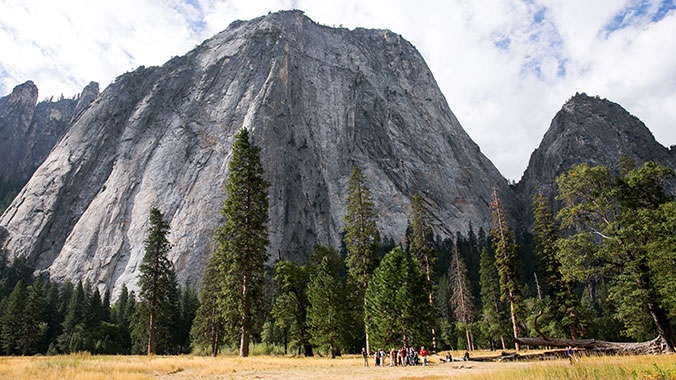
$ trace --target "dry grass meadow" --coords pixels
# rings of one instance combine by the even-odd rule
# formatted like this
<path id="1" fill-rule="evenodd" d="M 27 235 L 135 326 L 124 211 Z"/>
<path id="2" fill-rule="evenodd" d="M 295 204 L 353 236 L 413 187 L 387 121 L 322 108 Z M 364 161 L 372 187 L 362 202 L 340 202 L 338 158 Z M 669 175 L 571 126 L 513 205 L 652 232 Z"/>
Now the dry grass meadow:
<path id="1" fill-rule="evenodd" d="M 573 366 L 566 360 L 556 360 L 502 363 L 492 362 L 464 362 L 442 363 L 435 359 L 428 367 L 395 367 L 373 368 L 363 368 L 360 356 L 350 356 L 331 360 L 326 358 L 294 358 L 278 356 L 255 356 L 243 359 L 235 356 L 220 356 L 216 358 L 197 356 L 93 356 L 86 353 L 60 356 L 28 357 L 0 357 L 0 378 L 9 380 L 32 379 L 97 380 L 101 379 L 124 380 L 159 379 L 171 380 L 196 379 L 210 380 L 221 379 L 267 379 L 274 380 L 315 379 L 345 380 L 360 379 L 468 379 L 472 380 L 555 379 L 636 379 L 647 380 L 676 379 L 676 355 L 653 356 L 583 357 Z M 453 353 L 458 357 L 462 353 Z"/>

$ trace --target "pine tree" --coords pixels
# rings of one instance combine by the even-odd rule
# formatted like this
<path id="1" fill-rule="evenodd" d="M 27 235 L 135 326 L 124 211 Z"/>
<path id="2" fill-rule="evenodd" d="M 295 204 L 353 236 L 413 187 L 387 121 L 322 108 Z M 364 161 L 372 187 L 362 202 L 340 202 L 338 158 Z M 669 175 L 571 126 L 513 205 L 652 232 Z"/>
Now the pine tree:
<path id="1" fill-rule="evenodd" d="M 43 345 L 43 341 L 47 334 L 48 329 L 46 313 L 50 312 L 46 309 L 47 303 L 46 284 L 42 278 L 38 277 L 28 289 L 28 298 L 24 314 L 24 332 L 22 342 L 22 354 L 35 353 L 41 350 Z"/>
<path id="2" fill-rule="evenodd" d="M 483 318 L 483 331 L 488 338 L 491 345 L 491 349 L 495 349 L 494 339 L 499 336 L 503 351 L 506 347 L 504 337 L 506 331 L 504 311 L 500 299 L 500 288 L 498 275 L 493 254 L 489 247 L 484 247 L 481 252 L 480 263 L 480 282 Z"/>
<path id="3" fill-rule="evenodd" d="M 556 243 L 560 236 L 554 217 L 549 210 L 547 202 L 542 194 L 538 193 L 534 198 L 532 207 L 534 222 L 534 237 L 536 248 L 536 254 L 538 255 L 547 286 L 547 292 L 553 303 L 553 317 L 568 333 L 572 339 L 578 339 L 582 330 L 581 311 L 580 301 L 575 291 L 573 282 L 565 278 L 561 270 L 561 265 L 557 257 L 557 250 Z"/>
<path id="4" fill-rule="evenodd" d="M 28 292 L 24 280 L 22 279 L 18 281 L 6 302 L 6 308 L 3 310 L 1 324 L 0 340 L 2 344 L 2 350 L 7 355 L 21 354 L 22 344 L 21 342 L 24 334 L 24 315 L 28 296 Z"/>
<path id="5" fill-rule="evenodd" d="M 519 270 L 519 259 L 518 252 L 513 233 L 507 224 L 506 216 L 499 199 L 496 189 L 493 189 L 493 200 L 491 204 L 493 215 L 491 234 L 493 237 L 493 245 L 495 252 L 495 265 L 498 271 L 501 294 L 501 301 L 509 303 L 513 335 L 514 339 L 519 337 L 519 320 L 523 307 L 520 292 L 522 288 L 521 277 Z M 515 349 L 519 351 L 519 344 L 515 342 Z"/>
<path id="6" fill-rule="evenodd" d="M 275 300 L 272 311 L 272 314 L 278 322 L 287 327 L 290 335 L 292 348 L 297 347 L 300 351 L 302 348 L 304 356 L 313 356 L 312 348 L 307 323 L 307 310 L 308 306 L 307 287 L 310 280 L 310 269 L 305 265 L 299 265 L 290 261 L 280 260 L 276 262 L 273 278 L 278 287 L 279 294 Z"/>
<path id="7" fill-rule="evenodd" d="M 102 302 L 99 290 L 96 288 L 89 298 L 86 309 L 85 314 L 85 323 L 88 330 L 96 329 L 103 320 L 103 316 L 104 314 Z"/>
<path id="8" fill-rule="evenodd" d="M 167 256 L 171 246 L 167 238 L 169 231 L 169 224 L 163 220 L 162 213 L 156 208 L 151 208 L 149 218 L 150 226 L 144 243 L 145 247 L 145 254 L 139 270 L 139 282 L 140 286 L 138 316 L 136 327 L 138 331 L 136 335 L 139 339 L 147 335 L 147 355 L 156 354 L 156 334 L 158 327 L 165 327 L 158 321 L 161 315 L 169 313 L 170 309 L 170 293 L 175 290 L 175 285 L 172 281 L 173 267 Z"/>
<path id="9" fill-rule="evenodd" d="M 422 195 L 417 194 L 412 197 L 411 202 L 412 211 L 410 216 L 411 222 L 411 230 L 409 246 L 409 251 L 417 260 L 420 264 L 421 270 L 425 275 L 428 285 L 429 292 L 428 297 L 430 306 L 434 309 L 434 284 L 432 280 L 434 264 L 436 260 L 436 252 L 428 240 L 433 234 L 428 213 L 423 203 Z M 437 346 L 435 329 L 433 325 L 431 332 L 432 334 L 432 346 L 435 351 Z"/>
<path id="10" fill-rule="evenodd" d="M 345 294 L 345 284 L 341 280 L 334 264 L 332 264 L 330 256 L 324 256 L 319 263 L 308 285 L 307 294 L 309 305 L 307 312 L 307 320 L 311 343 L 334 359 L 338 352 L 347 346 L 348 318 L 345 308 L 346 301 Z M 334 257 L 338 255 L 334 252 Z"/>
<path id="11" fill-rule="evenodd" d="M 114 304 L 112 305 L 110 313 L 112 322 L 116 325 L 120 335 L 119 348 L 120 346 L 120 353 L 131 354 L 130 323 L 131 315 L 127 309 L 132 307 L 133 301 L 134 303 L 133 297 L 128 291 L 127 287 L 123 284 L 122 288 L 118 297 Z"/>
<path id="12" fill-rule="evenodd" d="M 194 345 L 209 345 L 211 356 L 216 358 L 225 333 L 224 329 L 225 323 L 219 304 L 218 299 L 221 287 L 220 280 L 221 278 L 219 270 L 219 258 L 216 252 L 210 259 L 201 280 L 199 296 L 199 305 L 191 330 L 191 338 Z"/>
<path id="13" fill-rule="evenodd" d="M 195 288 L 188 284 L 181 293 L 180 306 L 180 322 L 179 331 L 175 334 L 178 340 L 179 354 L 186 354 L 190 352 L 190 333 L 197 310 L 199 307 L 199 300 Z"/>
<path id="14" fill-rule="evenodd" d="M 219 291 L 218 302 L 227 331 L 235 332 L 231 338 L 239 338 L 239 356 L 244 357 L 249 356 L 249 343 L 256 321 L 262 316 L 264 301 L 265 263 L 268 257 L 267 247 L 268 243 L 267 223 L 268 219 L 268 199 L 267 190 L 270 185 L 263 177 L 264 171 L 260 159 L 260 148 L 249 142 L 249 132 L 243 128 L 235 137 L 232 150 L 232 155 L 229 165 L 229 175 L 226 187 L 227 197 L 222 212 L 226 220 L 217 232 L 217 247 L 214 253 L 218 261 L 221 287 Z"/>
<path id="15" fill-rule="evenodd" d="M 72 291 L 67 305 L 64 319 L 62 325 L 63 330 L 62 334 L 58 337 L 57 341 L 61 351 L 66 353 L 78 351 L 84 349 L 81 333 L 84 329 L 81 325 L 85 322 L 85 307 L 86 297 L 84 288 L 81 282 L 78 282 L 77 287 Z"/>
<path id="16" fill-rule="evenodd" d="M 460 256 L 456 245 L 454 248 L 449 269 L 449 277 L 451 288 L 451 303 L 455 317 L 465 331 L 467 346 L 467 350 L 473 350 L 473 340 L 471 335 L 470 326 L 474 317 L 474 309 L 473 298 L 468 280 L 466 267 Z"/>
<path id="17" fill-rule="evenodd" d="M 434 310 L 429 306 L 427 284 L 424 274 L 420 272 L 417 261 L 409 256 L 398 246 L 385 256 L 375 271 L 366 291 L 366 300 L 365 317 L 371 321 L 371 336 L 373 345 L 380 347 L 387 347 L 414 344 L 431 344 L 431 327 L 434 321 Z"/>
<path id="18" fill-rule="evenodd" d="M 102 301 L 102 313 L 103 311 L 102 317 L 103 321 L 110 322 L 111 322 L 111 314 L 110 316 L 111 308 L 110 301 L 111 297 L 109 289 L 106 289 Z"/>
<path id="19" fill-rule="evenodd" d="M 365 177 L 360 169 L 353 167 L 348 183 L 346 204 L 345 224 L 344 228 L 347 253 L 347 262 L 348 272 L 351 280 L 357 288 L 359 293 L 354 296 L 366 306 L 365 294 L 371 274 L 377 265 L 376 256 L 380 243 L 376 222 L 377 215 L 370 190 L 365 184 Z M 370 354 L 369 335 L 369 318 L 363 313 L 366 351 Z M 362 315 L 364 309 L 360 310 Z"/>

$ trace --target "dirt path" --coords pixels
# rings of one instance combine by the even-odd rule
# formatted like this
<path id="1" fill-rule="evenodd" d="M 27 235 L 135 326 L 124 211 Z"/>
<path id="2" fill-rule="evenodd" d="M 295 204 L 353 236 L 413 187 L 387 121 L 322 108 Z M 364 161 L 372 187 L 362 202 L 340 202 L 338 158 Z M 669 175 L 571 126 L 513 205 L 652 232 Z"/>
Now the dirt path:
<path id="1" fill-rule="evenodd" d="M 327 379 L 334 380 L 375 379 L 408 379 L 436 377 L 453 378 L 459 378 L 471 374 L 489 373 L 498 370 L 495 363 L 475 363 L 471 362 L 439 363 L 432 364 L 426 367 L 402 367 L 364 368 L 357 362 L 354 366 L 336 365 L 318 366 L 314 367 L 290 365 L 273 368 L 254 368 L 238 370 L 230 368 L 224 369 L 222 373 L 216 368 L 188 368 L 172 374 L 164 374 L 156 378 L 163 380 L 180 380 L 195 379 L 199 380 L 244 379 L 283 380 L 304 380 Z M 507 366 L 517 366 L 521 363 L 502 363 L 499 367 L 503 369 Z"/>

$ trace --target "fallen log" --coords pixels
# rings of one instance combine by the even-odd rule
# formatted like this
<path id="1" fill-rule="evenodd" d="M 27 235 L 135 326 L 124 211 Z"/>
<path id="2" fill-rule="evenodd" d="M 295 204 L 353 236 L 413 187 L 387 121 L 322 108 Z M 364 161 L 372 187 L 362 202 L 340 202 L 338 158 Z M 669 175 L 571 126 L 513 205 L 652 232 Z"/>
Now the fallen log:
<path id="1" fill-rule="evenodd" d="M 664 353 L 668 351 L 668 346 L 661 336 L 650 341 L 644 342 L 611 342 L 592 339 L 582 339 L 576 340 L 570 339 L 566 339 L 520 338 L 515 338 L 514 342 L 525 345 L 536 346 L 565 347 L 581 348 L 587 351 L 609 354 L 627 354 L 627 355 Z"/>
<path id="2" fill-rule="evenodd" d="M 540 353 L 526 354 L 521 354 L 514 352 L 503 352 L 497 356 L 472 357 L 468 360 L 473 361 L 485 362 L 490 361 L 507 361 L 530 360 L 541 360 L 555 358 L 567 358 L 567 350 L 551 350 L 544 352 Z"/>

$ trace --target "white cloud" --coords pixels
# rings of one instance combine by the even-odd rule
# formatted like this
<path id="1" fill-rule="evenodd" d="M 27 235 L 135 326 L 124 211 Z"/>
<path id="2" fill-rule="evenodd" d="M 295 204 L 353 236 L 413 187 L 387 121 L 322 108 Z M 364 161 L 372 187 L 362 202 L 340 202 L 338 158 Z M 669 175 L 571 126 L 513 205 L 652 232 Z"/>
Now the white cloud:
<path id="1" fill-rule="evenodd" d="M 315 21 L 327 25 L 390 29 L 412 42 L 426 59 L 451 108 L 470 135 L 506 177 L 518 179 L 554 115 L 576 90 L 602 96 L 619 103 L 646 123 L 659 141 L 666 145 L 676 144 L 676 13 L 673 9 L 657 23 L 652 19 L 664 3 L 653 1 L 642 7 L 628 0 L 522 0 L 451 0 L 447 1 L 347 0 L 332 2 L 313 0 L 188 0 L 122 0 L 115 2 L 99 0 L 26 1 L 8 0 L 0 4 L 0 94 L 8 93 L 14 85 L 32 78 L 39 87 L 41 96 L 76 93 L 91 79 L 105 86 L 117 76 L 140 65 L 160 65 L 174 55 L 181 55 L 203 40 L 224 29 L 235 19 L 249 19 L 282 9 L 299 8 Z"/>

